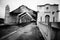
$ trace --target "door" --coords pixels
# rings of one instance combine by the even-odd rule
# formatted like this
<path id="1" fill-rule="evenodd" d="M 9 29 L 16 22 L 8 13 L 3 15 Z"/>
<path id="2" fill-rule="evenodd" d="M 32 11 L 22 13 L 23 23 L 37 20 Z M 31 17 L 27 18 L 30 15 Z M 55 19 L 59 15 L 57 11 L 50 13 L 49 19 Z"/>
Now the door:
<path id="1" fill-rule="evenodd" d="M 45 23 L 49 23 L 50 17 L 51 16 L 47 15 L 45 17 Z"/>

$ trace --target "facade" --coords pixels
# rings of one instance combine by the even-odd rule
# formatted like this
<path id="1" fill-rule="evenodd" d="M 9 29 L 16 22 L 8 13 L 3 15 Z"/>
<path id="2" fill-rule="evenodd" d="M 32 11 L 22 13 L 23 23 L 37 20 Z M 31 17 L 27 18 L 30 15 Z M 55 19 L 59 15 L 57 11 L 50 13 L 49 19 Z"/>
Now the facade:
<path id="1" fill-rule="evenodd" d="M 40 22 L 44 23 L 53 22 L 58 22 L 58 4 L 47 4 L 43 5 L 39 5 L 37 6 L 38 12 L 38 13 L 37 16 L 38 14 L 37 19 L 37 23 Z"/>
<path id="2" fill-rule="evenodd" d="M 38 13 L 34 11 L 23 5 L 19 7 L 11 12 L 9 12 L 10 10 L 9 6 L 7 5 L 5 9 L 5 24 L 16 24 L 20 23 L 29 22 L 36 19 L 33 17 L 36 17 L 36 14 L 33 14 L 35 13 L 33 12 Z"/>
<path id="3" fill-rule="evenodd" d="M 44 5 L 38 5 L 37 7 L 38 11 L 37 16 L 37 25 L 39 26 L 40 30 L 43 35 L 43 36 L 45 39 L 46 40 L 54 40 L 54 38 L 58 37 L 56 35 L 57 35 L 57 33 L 55 30 L 59 29 L 59 26 L 57 25 L 58 21 L 58 11 L 59 13 L 58 8 L 58 4 L 46 4 Z M 43 24 L 40 24 L 41 23 Z M 51 24 L 50 25 L 50 23 L 51 23 Z M 49 26 L 46 26 L 47 25 Z M 55 28 L 55 29 L 54 30 L 54 28 Z M 55 34 L 55 33 L 56 33 L 56 34 Z M 56 36 L 56 37 L 55 37 L 55 36 Z"/>

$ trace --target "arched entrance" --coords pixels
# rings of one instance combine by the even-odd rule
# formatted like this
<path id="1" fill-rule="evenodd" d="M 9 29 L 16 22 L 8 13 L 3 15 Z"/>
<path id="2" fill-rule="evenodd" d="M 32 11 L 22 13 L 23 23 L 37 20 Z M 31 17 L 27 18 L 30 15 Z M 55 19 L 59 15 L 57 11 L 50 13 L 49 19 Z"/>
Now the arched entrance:
<path id="1" fill-rule="evenodd" d="M 18 14 L 17 19 L 17 20 L 18 25 L 21 21 L 20 18 L 20 14 Z"/>
<path id="2" fill-rule="evenodd" d="M 17 18 L 17 22 L 18 24 L 23 23 L 28 21 L 26 20 L 28 17 L 25 11 L 24 13 L 18 14 Z"/>
<path id="3" fill-rule="evenodd" d="M 21 23 L 21 15 L 23 15 L 23 13 L 21 13 L 17 15 L 17 24 Z"/>
<path id="4" fill-rule="evenodd" d="M 50 17 L 51 16 L 47 15 L 45 17 L 45 23 L 49 23 L 50 19 Z"/>

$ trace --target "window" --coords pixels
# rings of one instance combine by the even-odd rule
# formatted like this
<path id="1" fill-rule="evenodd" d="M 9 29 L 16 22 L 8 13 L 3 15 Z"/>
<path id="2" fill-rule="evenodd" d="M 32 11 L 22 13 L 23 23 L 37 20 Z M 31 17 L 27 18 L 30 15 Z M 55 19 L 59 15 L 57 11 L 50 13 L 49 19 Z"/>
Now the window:
<path id="1" fill-rule="evenodd" d="M 46 9 L 49 9 L 49 7 L 46 7 Z"/>
<path id="2" fill-rule="evenodd" d="M 53 15 L 55 12 L 52 12 Z"/>
<path id="3" fill-rule="evenodd" d="M 55 22 L 55 17 L 53 17 L 53 22 Z"/>
<path id="4" fill-rule="evenodd" d="M 41 23 L 42 21 L 42 16 L 41 18 Z"/>

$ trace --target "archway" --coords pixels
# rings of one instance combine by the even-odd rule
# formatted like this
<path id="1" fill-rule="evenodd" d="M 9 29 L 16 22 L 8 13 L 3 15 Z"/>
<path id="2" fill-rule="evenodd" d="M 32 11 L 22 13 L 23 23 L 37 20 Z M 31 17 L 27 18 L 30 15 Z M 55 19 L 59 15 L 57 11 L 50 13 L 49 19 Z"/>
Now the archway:
<path id="1" fill-rule="evenodd" d="M 50 19 L 50 17 L 51 16 L 47 15 L 45 17 L 45 23 L 49 23 Z"/>
<path id="2" fill-rule="evenodd" d="M 27 14 L 26 13 L 25 11 L 24 13 L 18 14 L 17 18 L 17 22 L 18 24 L 24 22 L 26 22 L 26 20 L 24 20 L 24 17 L 21 17 Z"/>
<path id="3" fill-rule="evenodd" d="M 17 24 L 21 23 L 20 22 L 20 15 L 22 14 L 18 14 L 17 19 Z"/>

